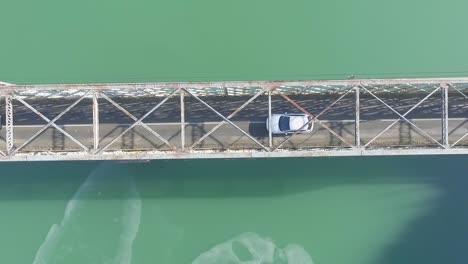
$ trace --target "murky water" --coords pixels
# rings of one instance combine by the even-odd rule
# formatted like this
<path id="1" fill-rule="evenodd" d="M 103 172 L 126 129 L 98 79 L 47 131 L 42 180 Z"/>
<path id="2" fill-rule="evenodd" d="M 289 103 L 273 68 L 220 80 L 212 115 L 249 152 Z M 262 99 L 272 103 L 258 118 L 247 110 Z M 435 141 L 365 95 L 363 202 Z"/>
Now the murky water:
<path id="1" fill-rule="evenodd" d="M 156 161 L 146 164 L 128 164 L 104 162 L 40 163 L 22 163 L 0 164 L 0 259 L 2 263 L 119 263 L 217 263 L 369 264 L 420 263 L 466 263 L 468 256 L 467 156 L 444 157 L 338 158 L 244 160 Z M 161 1 L 36 1 L 0 1 L 0 81 L 16 83 L 63 83 L 212 80 L 354 78 L 468 76 L 468 34 L 460 34 L 466 30 L 467 1 L 299 1 Z"/>
<path id="2" fill-rule="evenodd" d="M 293 0 L 289 1 L 255 0 L 224 1 L 210 0 L 199 1 L 181 0 L 137 0 L 131 1 L 113 0 L 66 2 L 59 0 L 36 1 L 32 0 L 14 1 L 0 1 L 0 38 L 0 80 L 16 83 L 60 83 L 212 80 L 349 78 L 353 75 L 357 78 L 468 76 L 467 34 L 462 34 L 466 29 L 467 2 L 458 0 L 438 1 L 410 1 L 400 0 L 386 1 L 360 0 L 352 1 L 340 0 L 318 1 Z"/>
<path id="3" fill-rule="evenodd" d="M 246 160 L 155 161 L 147 164 L 129 164 L 105 162 L 3 164 L 0 188 L 0 222 L 2 261 L 6 263 L 263 263 L 461 263 L 467 259 L 468 232 L 466 226 L 468 213 L 466 185 L 468 181 L 466 156 L 451 157 L 338 158 Z"/>

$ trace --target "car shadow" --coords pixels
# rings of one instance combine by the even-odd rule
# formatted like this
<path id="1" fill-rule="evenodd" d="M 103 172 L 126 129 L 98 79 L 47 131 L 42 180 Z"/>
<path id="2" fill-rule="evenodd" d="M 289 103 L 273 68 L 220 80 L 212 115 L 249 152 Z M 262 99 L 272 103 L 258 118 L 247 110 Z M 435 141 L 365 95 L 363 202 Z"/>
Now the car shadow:
<path id="1" fill-rule="evenodd" d="M 268 131 L 266 128 L 266 123 L 252 122 L 249 125 L 249 134 L 254 137 L 257 138 L 261 138 L 268 137 L 269 135 Z"/>

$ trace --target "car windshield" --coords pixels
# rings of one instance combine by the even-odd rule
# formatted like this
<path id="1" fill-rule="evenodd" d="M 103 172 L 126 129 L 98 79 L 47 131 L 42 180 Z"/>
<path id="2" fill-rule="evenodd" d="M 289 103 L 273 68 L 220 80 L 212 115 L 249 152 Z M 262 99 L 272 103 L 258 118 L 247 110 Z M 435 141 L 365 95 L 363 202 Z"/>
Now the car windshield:
<path id="1" fill-rule="evenodd" d="M 279 120 L 279 127 L 280 131 L 286 131 L 290 130 L 290 118 L 291 117 L 281 116 Z"/>

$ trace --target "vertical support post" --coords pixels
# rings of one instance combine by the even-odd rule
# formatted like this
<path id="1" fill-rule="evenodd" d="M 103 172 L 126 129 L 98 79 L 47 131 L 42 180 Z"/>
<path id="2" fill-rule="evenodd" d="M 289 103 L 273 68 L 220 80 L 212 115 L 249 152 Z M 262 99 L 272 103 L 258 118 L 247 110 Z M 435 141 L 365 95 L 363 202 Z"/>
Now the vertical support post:
<path id="1" fill-rule="evenodd" d="M 354 88 L 355 90 L 355 144 L 356 148 L 360 148 L 361 147 L 360 128 L 360 87 L 358 86 Z"/>
<path id="2" fill-rule="evenodd" d="M 99 148 L 99 113 L 98 96 L 98 92 L 94 91 L 93 94 L 93 143 L 94 151 L 97 151 Z"/>
<path id="3" fill-rule="evenodd" d="M 268 127 L 269 145 L 270 151 L 273 147 L 272 132 L 271 115 L 272 117 L 272 108 L 271 95 L 272 89 L 271 87 L 268 91 L 268 118 L 269 122 Z"/>
<path id="4" fill-rule="evenodd" d="M 446 149 L 450 148 L 448 132 L 448 86 L 447 84 L 443 84 L 441 85 L 442 97 L 442 118 L 441 116 L 442 122 L 442 144 Z"/>
<path id="5" fill-rule="evenodd" d="M 180 116 L 181 122 L 180 120 L 181 130 L 181 149 L 184 150 L 185 150 L 185 104 L 184 99 L 185 95 L 185 91 L 184 89 L 180 89 Z"/>
<path id="6" fill-rule="evenodd" d="M 6 119 L 6 140 L 7 154 L 9 155 L 12 153 L 14 145 L 13 144 L 14 137 L 13 126 L 13 96 L 8 94 L 5 98 L 6 108 L 6 115 L 5 113 Z"/>

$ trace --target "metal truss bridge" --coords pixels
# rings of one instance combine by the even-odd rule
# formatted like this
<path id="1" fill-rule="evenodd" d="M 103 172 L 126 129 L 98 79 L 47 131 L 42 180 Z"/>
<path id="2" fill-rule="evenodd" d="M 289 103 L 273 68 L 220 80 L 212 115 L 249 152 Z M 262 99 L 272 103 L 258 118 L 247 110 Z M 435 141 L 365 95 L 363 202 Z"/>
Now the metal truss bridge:
<path id="1" fill-rule="evenodd" d="M 0 133 L 0 161 L 83 160 L 140 160 L 163 159 L 339 156 L 450 154 L 468 154 L 468 78 L 442 78 L 438 79 L 368 79 L 358 80 L 215 82 L 45 85 L 16 85 L 0 82 L 0 108 L 2 119 Z M 314 127 L 311 133 L 304 134 L 272 135 L 266 127 L 266 119 L 274 113 L 304 113 L 310 116 Z"/>

